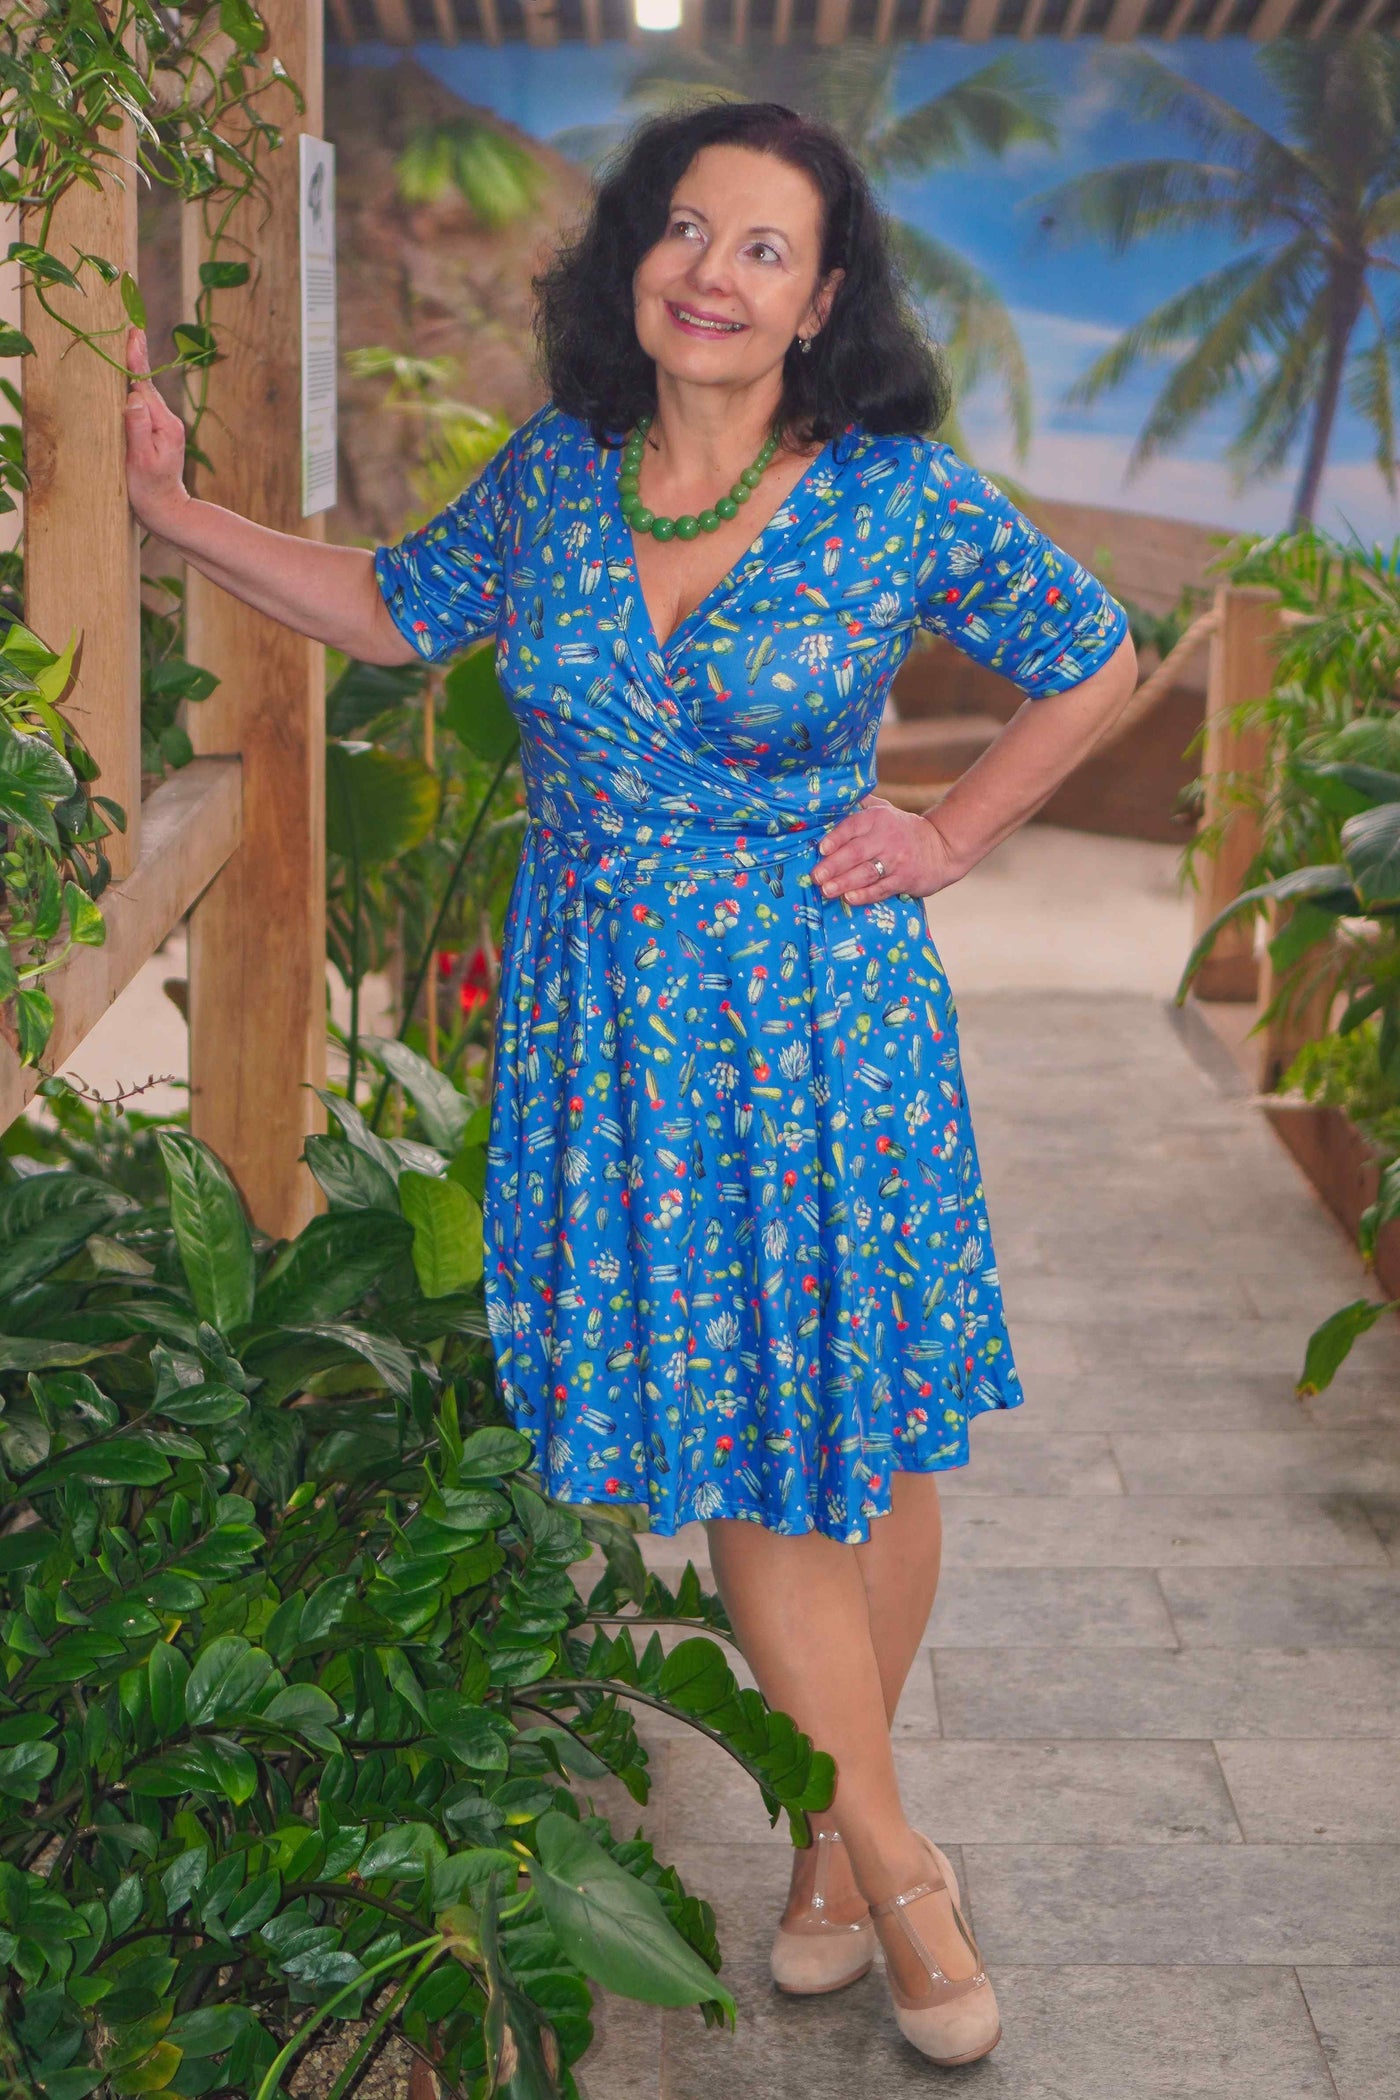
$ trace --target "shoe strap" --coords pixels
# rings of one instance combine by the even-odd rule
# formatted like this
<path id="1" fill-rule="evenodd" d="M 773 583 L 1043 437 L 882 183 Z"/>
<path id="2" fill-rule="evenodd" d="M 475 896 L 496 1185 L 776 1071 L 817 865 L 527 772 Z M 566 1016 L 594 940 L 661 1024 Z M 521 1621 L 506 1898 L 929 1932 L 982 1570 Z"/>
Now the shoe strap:
<path id="1" fill-rule="evenodd" d="M 980 1985 L 986 1980 L 980 1953 L 975 1940 L 941 1875 L 934 1881 L 925 1881 L 869 1907 L 872 1918 L 895 1916 L 913 1950 L 928 1972 L 932 1982 L 944 1986 L 955 1995 Z M 948 1893 L 956 1927 L 978 1965 L 975 1975 L 965 1979 L 952 1979 L 946 1976 L 907 1913 L 908 1907 L 924 1896 L 941 1892 Z"/>

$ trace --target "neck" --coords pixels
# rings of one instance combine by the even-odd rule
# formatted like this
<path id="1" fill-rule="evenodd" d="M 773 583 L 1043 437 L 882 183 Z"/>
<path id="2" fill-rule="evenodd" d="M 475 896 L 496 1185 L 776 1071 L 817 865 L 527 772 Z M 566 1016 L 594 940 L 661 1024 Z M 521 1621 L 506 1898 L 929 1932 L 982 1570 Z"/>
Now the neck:
<path id="1" fill-rule="evenodd" d="M 781 401 L 781 383 L 775 374 L 743 387 L 699 386 L 657 371 L 657 409 L 647 438 L 666 466 L 678 475 L 724 478 L 753 458 L 771 435 Z"/>

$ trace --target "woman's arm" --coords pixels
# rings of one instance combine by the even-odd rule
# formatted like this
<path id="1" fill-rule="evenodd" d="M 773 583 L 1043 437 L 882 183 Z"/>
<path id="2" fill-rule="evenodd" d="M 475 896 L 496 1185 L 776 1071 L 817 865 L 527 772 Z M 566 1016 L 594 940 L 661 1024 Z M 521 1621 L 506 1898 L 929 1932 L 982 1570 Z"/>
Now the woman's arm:
<path id="1" fill-rule="evenodd" d="M 1136 659 L 1132 641 L 1125 637 L 1109 659 L 1079 684 L 1043 699 L 1027 700 L 978 760 L 952 785 L 943 800 L 921 816 L 902 811 L 874 796 L 829 831 L 822 843 L 818 883 L 824 895 L 862 905 L 896 893 L 926 896 L 958 880 L 1032 815 L 1083 760 L 1127 704 L 1136 684 Z M 880 879 L 870 865 L 877 858 L 886 874 Z"/>
<path id="2" fill-rule="evenodd" d="M 125 413 L 128 500 L 140 521 L 225 591 L 285 625 L 361 661 L 389 666 L 414 661 L 415 653 L 390 616 L 375 577 L 373 554 L 366 550 L 332 546 L 262 527 L 226 508 L 190 497 L 183 483 L 185 430 L 148 378 L 139 378 L 128 392 Z M 127 369 L 138 375 L 150 371 L 144 332 L 132 328 L 127 339 Z"/>

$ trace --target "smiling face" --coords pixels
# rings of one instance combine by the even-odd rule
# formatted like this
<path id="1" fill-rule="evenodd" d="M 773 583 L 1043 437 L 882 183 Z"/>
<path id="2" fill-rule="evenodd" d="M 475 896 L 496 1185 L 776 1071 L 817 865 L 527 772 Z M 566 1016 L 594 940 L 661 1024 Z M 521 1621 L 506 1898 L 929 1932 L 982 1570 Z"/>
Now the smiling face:
<path id="1" fill-rule="evenodd" d="M 639 343 L 662 373 L 692 383 L 743 386 L 777 373 L 795 336 L 813 334 L 824 319 L 839 280 L 839 271 L 819 288 L 822 234 L 820 197 L 806 174 L 769 154 L 722 143 L 700 151 L 675 189 L 665 233 L 643 258 L 634 276 L 635 325 Z"/>

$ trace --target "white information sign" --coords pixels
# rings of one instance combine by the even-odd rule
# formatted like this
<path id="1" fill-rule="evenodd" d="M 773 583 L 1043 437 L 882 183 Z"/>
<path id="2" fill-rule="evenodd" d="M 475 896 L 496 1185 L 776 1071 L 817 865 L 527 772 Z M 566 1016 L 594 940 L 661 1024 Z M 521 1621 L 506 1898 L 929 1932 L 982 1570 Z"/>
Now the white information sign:
<path id="1" fill-rule="evenodd" d="M 301 275 L 302 515 L 309 516 L 334 506 L 337 492 L 337 336 L 334 184 L 335 151 L 331 143 L 300 135 Z"/>

